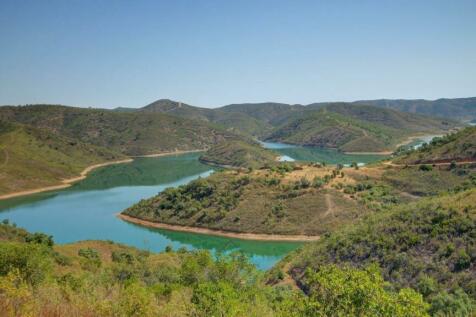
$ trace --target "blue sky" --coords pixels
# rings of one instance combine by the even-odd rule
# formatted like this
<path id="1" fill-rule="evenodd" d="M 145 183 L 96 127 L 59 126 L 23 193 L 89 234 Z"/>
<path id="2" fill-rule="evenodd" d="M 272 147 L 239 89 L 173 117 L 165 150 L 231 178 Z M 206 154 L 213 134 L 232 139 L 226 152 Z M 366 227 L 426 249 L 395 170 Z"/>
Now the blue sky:
<path id="1" fill-rule="evenodd" d="M 349 101 L 357 99 L 467 97 L 476 95 L 476 1 L 386 1 L 278 1 L 201 1 L 197 0 L 143 1 L 50 0 L 46 1 L 0 0 L 0 104 L 51 103 L 112 108 L 118 106 L 139 107 L 161 98 L 180 100 L 198 106 L 214 107 L 230 103 L 272 101 L 303 104 L 322 101 Z"/>

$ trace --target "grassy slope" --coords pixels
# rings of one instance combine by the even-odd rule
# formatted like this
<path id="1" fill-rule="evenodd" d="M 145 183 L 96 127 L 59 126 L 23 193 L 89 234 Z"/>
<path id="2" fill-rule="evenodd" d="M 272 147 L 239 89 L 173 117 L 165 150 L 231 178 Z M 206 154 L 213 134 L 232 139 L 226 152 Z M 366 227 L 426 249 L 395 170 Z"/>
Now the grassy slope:
<path id="1" fill-rule="evenodd" d="M 223 142 L 213 146 L 199 158 L 203 162 L 224 166 L 260 168 L 267 164 L 273 164 L 276 160 L 277 154 L 260 146 L 258 143 L 252 143 L 239 140 L 233 140 L 231 141 Z"/>
<path id="2" fill-rule="evenodd" d="M 154 197 L 142 201 L 124 211 L 127 215 L 147 220 L 173 224 L 193 226 L 237 232 L 278 234 L 319 235 L 335 229 L 343 224 L 351 222 L 366 213 L 366 208 L 330 186 L 318 188 L 302 186 L 302 178 L 307 179 L 311 183 L 316 176 L 322 178 L 333 173 L 331 169 L 306 166 L 293 171 L 281 173 L 279 171 L 280 166 L 291 166 L 285 163 L 271 169 L 258 170 L 250 173 L 230 172 L 221 172 L 178 188 L 167 190 Z"/>
<path id="3" fill-rule="evenodd" d="M 201 121 L 196 121 L 170 116 L 166 114 L 156 113 L 118 112 L 103 110 L 76 108 L 60 106 L 38 105 L 34 106 L 14 107 L 0 107 L 0 117 L 9 121 L 14 121 L 49 130 L 71 138 L 76 138 L 84 142 L 106 147 L 130 155 L 140 155 L 168 151 L 202 149 L 228 138 L 235 138 L 236 135 L 223 129 Z"/>
<path id="4" fill-rule="evenodd" d="M 344 151 L 353 152 L 368 152 L 392 150 L 398 144 L 410 135 L 418 133 L 433 133 L 450 128 L 454 123 L 443 122 L 439 120 L 421 116 L 412 115 L 391 110 L 368 106 L 361 106 L 340 103 L 324 106 L 319 106 L 319 110 L 309 110 L 295 115 L 287 119 L 284 123 L 268 136 L 268 140 L 298 144 L 337 148 Z"/>
<path id="5" fill-rule="evenodd" d="M 288 256 L 286 268 L 303 289 L 307 289 L 307 281 L 303 274 L 305 270 L 317 270 L 319 266 L 331 263 L 361 267 L 371 263 L 378 263 L 383 270 L 384 277 L 399 287 L 409 286 L 415 289 L 420 289 L 429 301 L 441 291 L 453 291 L 461 287 L 474 301 L 476 298 L 476 271 L 474 267 L 476 260 L 474 238 L 476 234 L 476 189 L 469 189 L 456 195 L 452 194 L 429 198 L 410 204 L 397 206 L 388 211 L 371 215 L 361 222 L 326 237 L 315 243 L 308 245 L 295 254 Z"/>
<path id="6" fill-rule="evenodd" d="M 48 131 L 17 124 L 13 124 L 0 121 L 0 193 L 2 194 L 56 184 L 63 179 L 78 176 L 85 167 L 97 163 L 125 158 L 122 154 L 103 148 L 83 143 L 67 137 L 63 137 Z"/>
<path id="7" fill-rule="evenodd" d="M 180 316 L 281 317 L 295 316 L 308 317 L 333 315 L 346 316 L 356 312 L 360 315 L 376 315 L 384 317 L 425 316 L 426 305 L 420 295 L 410 290 L 398 292 L 389 289 L 375 269 L 358 270 L 327 268 L 329 274 L 314 276 L 315 286 L 328 285 L 319 291 L 307 297 L 298 290 L 285 287 L 265 285 L 262 274 L 242 254 L 218 255 L 213 256 L 207 251 L 168 250 L 164 253 L 155 254 L 111 242 L 101 241 L 85 241 L 64 245 L 54 245 L 53 238 L 40 233 L 29 233 L 10 225 L 0 224 L 0 316 L 105 316 L 125 317 Z M 347 289 L 336 289 L 332 284 L 341 283 L 342 278 L 346 280 Z M 352 301 L 342 301 L 343 296 L 359 299 Z"/>
<path id="8" fill-rule="evenodd" d="M 241 257 L 215 259 L 205 251 L 190 252 L 184 251 L 155 254 L 122 245 L 104 241 L 85 241 L 64 245 L 47 246 L 39 241 L 49 239 L 44 235 L 35 235 L 14 227 L 0 224 L 0 263 L 5 265 L 0 268 L 0 315 L 5 316 L 181 316 L 189 316 L 192 311 L 198 316 L 206 316 L 210 314 L 233 316 L 278 316 L 279 309 L 273 304 L 274 300 L 282 300 L 282 297 L 271 298 L 265 295 L 271 294 L 272 288 L 261 283 L 259 272 Z M 208 298 L 214 294 L 221 297 L 219 302 Z"/>
<path id="9" fill-rule="evenodd" d="M 196 107 L 170 100 L 165 99 L 161 99 L 138 110 L 139 112 L 160 113 L 165 113 L 184 118 L 216 123 L 226 128 L 236 132 L 248 134 L 259 137 L 268 133 L 272 128 L 272 126 L 262 120 L 257 119 L 244 113 L 236 112 L 231 113 L 220 109 L 213 109 Z"/>
<path id="10" fill-rule="evenodd" d="M 350 118 L 336 113 L 323 110 L 309 112 L 304 115 L 285 124 L 273 132 L 268 138 L 268 140 L 297 144 L 333 148 L 337 148 L 348 152 L 366 151 L 371 152 L 391 149 L 400 140 L 406 135 L 403 131 L 380 125 Z"/>
<path id="11" fill-rule="evenodd" d="M 432 141 L 429 145 L 421 147 L 419 150 L 413 151 L 394 160 L 397 163 L 406 164 L 432 162 L 450 162 L 454 160 L 457 161 L 476 161 L 476 127 L 468 127 L 456 133 L 448 135 L 442 138 L 438 138 Z"/>
<path id="12" fill-rule="evenodd" d="M 466 187 L 476 180 L 476 164 L 465 166 L 461 165 L 451 169 L 450 166 L 436 166 L 429 170 L 422 170 L 419 166 L 397 167 L 386 169 L 381 178 L 382 182 L 398 190 L 417 196 L 428 196 L 437 195 L 438 193 L 460 187 L 461 188 Z"/>

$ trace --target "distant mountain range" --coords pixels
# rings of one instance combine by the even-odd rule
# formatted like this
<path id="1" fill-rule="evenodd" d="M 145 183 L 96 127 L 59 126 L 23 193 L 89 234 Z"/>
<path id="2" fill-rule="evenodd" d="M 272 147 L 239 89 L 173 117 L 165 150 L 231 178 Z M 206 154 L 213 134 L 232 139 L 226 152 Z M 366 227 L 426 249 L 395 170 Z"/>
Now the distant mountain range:
<path id="1" fill-rule="evenodd" d="M 366 100 L 357 101 L 354 103 L 361 104 L 372 105 L 406 112 L 423 114 L 433 116 L 437 116 L 447 118 L 451 118 L 463 120 L 469 120 L 476 119 L 476 97 L 472 97 L 468 98 L 459 98 L 449 99 L 445 98 L 439 99 L 433 101 L 421 99 L 408 100 L 402 99 L 390 100 L 392 99 Z"/>
<path id="2" fill-rule="evenodd" d="M 166 99 L 161 99 L 146 106 L 135 110 L 135 112 L 164 113 L 190 119 L 214 123 L 236 133 L 246 134 L 265 140 L 297 144 L 336 148 L 344 151 L 357 152 L 370 151 L 374 152 L 391 150 L 407 136 L 418 133 L 432 133 L 436 131 L 445 131 L 458 124 L 451 119 L 435 118 L 419 114 L 410 114 L 381 106 L 360 104 L 362 102 L 348 103 L 316 103 L 305 106 L 280 103 L 257 103 L 233 104 L 213 109 L 196 107 L 186 104 Z M 125 111 L 119 108 L 115 111 Z"/>
<path id="3" fill-rule="evenodd" d="M 308 104 L 308 105 L 277 103 L 273 102 L 232 104 L 212 109 L 195 107 L 181 103 L 166 99 L 161 99 L 142 108 L 138 108 L 142 111 L 161 112 L 170 112 L 174 114 L 190 115 L 191 108 L 194 108 L 193 112 L 199 116 L 208 120 L 216 120 L 216 113 L 230 112 L 246 114 L 256 119 L 270 123 L 275 122 L 280 118 L 288 116 L 290 113 L 302 111 L 305 107 L 315 109 L 336 104 L 342 104 L 342 102 L 323 102 Z M 426 115 L 467 121 L 476 120 L 476 97 L 470 97 L 466 98 L 443 98 L 435 100 L 415 99 L 390 99 L 360 100 L 349 103 L 353 104 L 368 105 L 396 110 L 406 112 L 422 114 Z M 136 111 L 139 109 L 133 108 L 116 108 L 116 111 Z M 179 103 L 183 108 L 178 107 Z"/>
<path id="4" fill-rule="evenodd" d="M 373 101 L 368 105 L 359 104 L 367 102 L 345 103 L 321 103 L 304 106 L 279 103 L 232 104 L 216 109 L 202 108 L 166 99 L 161 99 L 142 108 L 119 108 L 112 110 L 71 107 L 56 105 L 0 106 L 0 149 L 8 149 L 2 153 L 10 171 L 18 170 L 10 177 L 19 181 L 12 187 L 7 185 L 8 179 L 0 183 L 0 191 L 7 192 L 13 190 L 29 189 L 35 184 L 50 184 L 76 173 L 89 164 L 109 160 L 116 157 L 143 155 L 169 151 L 211 149 L 202 159 L 205 160 L 240 166 L 258 166 L 273 158 L 273 154 L 260 148 L 251 139 L 256 139 L 331 148 L 349 152 L 374 152 L 391 151 L 409 136 L 417 134 L 441 134 L 461 124 L 448 117 L 469 119 L 473 118 L 475 98 L 445 100 L 455 110 L 443 113 L 443 100 L 405 107 L 406 110 L 420 112 L 432 110 L 432 114 L 440 115 L 440 118 L 419 114 L 411 114 L 387 108 L 403 104 L 403 101 Z M 21 171 L 41 170 L 45 172 L 35 176 Z M 46 171 L 63 171 L 57 174 Z M 36 179 L 33 183 L 27 180 Z"/>

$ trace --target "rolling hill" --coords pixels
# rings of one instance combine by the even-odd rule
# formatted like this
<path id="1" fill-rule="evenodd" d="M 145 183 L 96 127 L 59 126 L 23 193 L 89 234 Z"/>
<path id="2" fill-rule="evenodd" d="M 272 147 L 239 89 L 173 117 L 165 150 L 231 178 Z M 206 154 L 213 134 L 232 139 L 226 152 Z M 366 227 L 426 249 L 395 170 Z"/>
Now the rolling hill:
<path id="1" fill-rule="evenodd" d="M 357 219 L 369 211 L 368 209 L 332 186 L 343 180 L 332 168 L 316 166 L 304 166 L 281 163 L 271 167 L 249 172 L 231 171 L 218 172 L 207 178 L 194 181 L 186 185 L 166 190 L 154 197 L 143 200 L 125 210 L 122 214 L 146 221 L 219 230 L 242 233 L 263 234 L 296 235 L 310 236 L 324 234 Z"/>
<path id="2" fill-rule="evenodd" d="M 56 134 L 49 131 L 18 124 L 9 123 L 5 121 L 0 121 L 0 194 L 26 190 L 57 184 L 61 180 L 79 175 L 83 169 L 92 164 L 100 163 L 113 160 L 126 159 L 124 155 L 105 148 L 84 143 L 74 139 Z"/>
<path id="3" fill-rule="evenodd" d="M 266 122 L 257 118 L 250 116 L 245 113 L 224 111 L 224 109 L 218 109 L 202 108 L 188 105 L 184 103 L 174 101 L 167 99 L 161 99 L 135 111 L 151 113 L 164 113 L 188 119 L 199 120 L 217 124 L 236 133 L 243 133 L 254 136 L 260 137 L 268 133 L 272 128 L 272 126 Z"/>
<path id="4" fill-rule="evenodd" d="M 197 120 L 190 120 L 161 113 L 127 112 L 118 112 L 106 110 L 78 108 L 52 105 L 15 106 L 8 106 L 0 107 L 0 119 L 11 122 L 16 122 L 47 130 L 62 136 L 73 138 L 83 142 L 100 146 L 128 155 L 142 155 L 168 151 L 204 149 L 228 138 L 237 138 L 237 135 L 222 128 Z"/>
<path id="5" fill-rule="evenodd" d="M 233 140 L 229 141 L 223 142 L 213 146 L 205 153 L 200 157 L 200 161 L 209 164 L 221 166 L 250 168 L 258 168 L 275 163 L 278 155 L 275 153 L 262 147 L 259 143 L 251 142 L 247 142 L 240 140 Z"/>
<path id="6" fill-rule="evenodd" d="M 374 152 L 391 151 L 401 142 L 405 140 L 408 136 L 420 133 L 432 133 L 444 131 L 454 126 L 454 122 L 413 115 L 396 111 L 369 106 L 364 106 L 339 103 L 320 107 L 316 110 L 309 110 L 296 114 L 268 135 L 267 140 L 295 144 L 333 148 L 348 152 Z"/>
<path id="7" fill-rule="evenodd" d="M 320 268 L 330 265 L 345 267 L 363 268 L 375 263 L 379 265 L 385 279 L 398 289 L 404 287 L 410 287 L 420 292 L 431 305 L 429 312 L 435 316 L 471 316 L 474 312 L 473 305 L 476 298 L 475 277 L 474 236 L 476 232 L 476 191 L 474 188 L 456 194 L 452 193 L 424 199 L 414 203 L 396 206 L 389 211 L 372 214 L 360 222 L 341 230 L 307 246 L 290 256 L 280 265 L 307 294 L 313 290 L 311 272 L 319 272 Z"/>
<path id="8" fill-rule="evenodd" d="M 405 112 L 416 113 L 438 117 L 468 120 L 476 119 L 476 97 L 471 97 L 469 98 L 452 98 L 454 99 L 444 98 L 435 100 L 413 99 L 415 100 L 396 99 L 394 100 L 390 99 L 368 100 L 356 101 L 355 103 L 359 104 L 372 105 L 385 108 L 389 108 Z"/>
<path id="9" fill-rule="evenodd" d="M 263 139 L 307 145 L 314 145 L 328 147 L 335 147 L 348 151 L 365 151 L 369 152 L 386 150 L 390 150 L 407 136 L 412 134 L 446 130 L 457 124 L 454 120 L 437 119 L 418 114 L 411 114 L 391 109 L 386 109 L 370 105 L 362 105 L 355 103 L 316 103 L 305 106 L 271 102 L 259 103 L 233 104 L 213 109 L 195 107 L 182 103 L 163 99 L 136 110 L 140 112 L 158 112 L 176 115 L 185 118 L 213 122 L 228 128 L 235 132 L 239 132 Z M 323 123 L 318 117 L 324 109 L 342 116 L 339 120 L 332 120 L 324 125 L 330 130 L 322 131 L 322 136 L 318 131 Z M 293 128 L 299 125 L 299 120 L 307 125 L 314 126 L 311 130 L 304 127 L 298 127 L 297 135 L 293 136 Z M 381 130 L 387 130 L 386 133 L 377 133 L 370 137 L 371 131 L 366 131 L 365 125 L 372 131 Z M 357 125 L 356 129 L 348 129 L 343 126 Z M 333 142 L 327 142 L 334 137 L 340 139 Z M 386 128 L 393 128 L 400 131 L 390 131 Z M 388 142 L 389 138 L 396 142 Z M 311 120 L 317 120 L 314 125 Z"/>

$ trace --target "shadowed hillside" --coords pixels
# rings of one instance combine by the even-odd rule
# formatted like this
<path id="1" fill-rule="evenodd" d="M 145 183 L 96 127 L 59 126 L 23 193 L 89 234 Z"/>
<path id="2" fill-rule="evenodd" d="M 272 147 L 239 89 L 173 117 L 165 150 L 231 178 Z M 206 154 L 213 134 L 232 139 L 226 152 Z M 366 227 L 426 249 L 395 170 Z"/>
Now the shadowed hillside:
<path id="1" fill-rule="evenodd" d="M 275 163 L 278 155 L 275 153 L 262 147 L 259 143 L 250 142 L 246 142 L 239 140 L 233 140 L 229 141 L 223 142 L 213 146 L 205 153 L 200 158 L 201 162 L 222 166 L 253 168 L 258 168 L 262 167 L 266 164 L 271 164 Z"/>
<path id="2" fill-rule="evenodd" d="M 454 123 L 422 116 L 418 116 L 370 106 L 359 106 L 347 104 L 332 104 L 313 111 L 309 110 L 295 115 L 268 136 L 267 140 L 296 144 L 335 148 L 348 152 L 371 152 L 390 151 L 409 136 L 418 133 L 435 133 L 453 127 Z"/>

